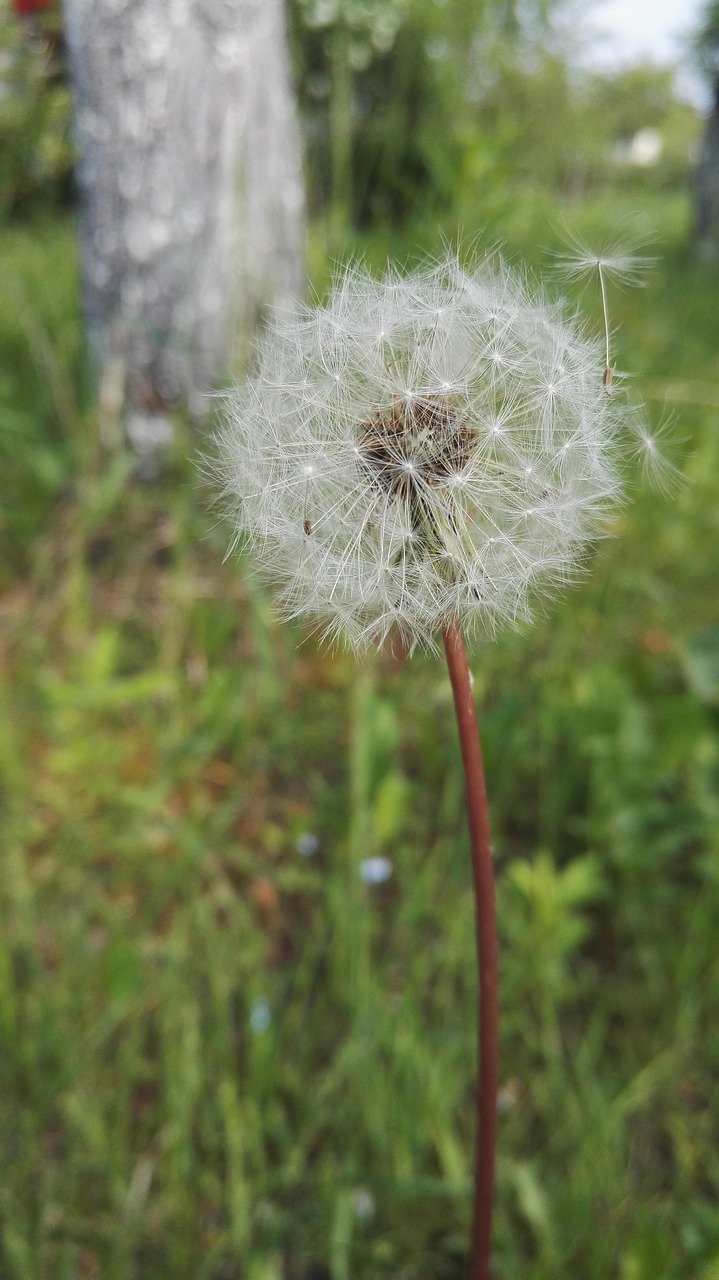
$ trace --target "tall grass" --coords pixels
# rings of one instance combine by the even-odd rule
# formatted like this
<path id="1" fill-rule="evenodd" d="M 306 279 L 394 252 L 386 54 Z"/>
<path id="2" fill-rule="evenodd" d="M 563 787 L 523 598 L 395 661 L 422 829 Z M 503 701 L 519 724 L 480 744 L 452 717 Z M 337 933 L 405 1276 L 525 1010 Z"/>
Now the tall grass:
<path id="1" fill-rule="evenodd" d="M 401 672 L 385 658 L 356 673 L 342 655 L 320 654 L 302 632 L 277 628 L 260 588 L 229 563 L 183 451 L 162 485 L 133 488 L 122 460 L 100 466 L 83 374 L 70 228 L 2 231 L 4 272 L 0 307 L 3 537 L 0 661 L 2 805 L 0 900 L 0 1275 L 8 1280 L 226 1280 L 460 1280 L 468 1246 L 473 1060 L 473 919 L 450 691 L 440 668 L 420 657 Z M 719 1160 L 716 912 L 719 892 L 716 579 L 719 479 L 715 357 L 719 338 L 714 282 L 684 254 L 676 201 L 654 212 L 670 228 L 660 264 L 644 292 L 620 300 L 622 360 L 659 413 L 665 398 L 679 418 L 688 482 L 676 499 L 634 494 L 598 551 L 592 577 L 533 630 L 478 650 L 472 664 L 482 713 L 498 867 L 503 1031 L 496 1269 L 498 1280 L 715 1280 L 719 1273 Z M 375 853 L 392 859 L 393 876 L 380 886 L 363 883 L 359 865 Z M 619 210 L 609 202 L 581 212 L 585 227 L 611 225 Z"/>

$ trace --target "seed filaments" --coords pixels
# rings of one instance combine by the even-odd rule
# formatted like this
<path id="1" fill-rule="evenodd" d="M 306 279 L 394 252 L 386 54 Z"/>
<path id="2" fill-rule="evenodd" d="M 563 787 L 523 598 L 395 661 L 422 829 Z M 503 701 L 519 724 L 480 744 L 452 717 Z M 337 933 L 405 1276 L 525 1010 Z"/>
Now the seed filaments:
<path id="1" fill-rule="evenodd" d="M 469 462 L 474 434 L 460 415 L 456 407 L 445 396 L 407 399 L 394 402 L 389 409 L 379 411 L 359 429 L 359 450 L 362 466 L 372 483 L 390 496 L 407 499 L 427 485 L 438 486 L 457 473 Z"/>
<path id="2" fill-rule="evenodd" d="M 443 574 L 449 574 L 453 547 L 458 535 L 452 498 L 449 492 L 440 508 L 429 500 L 429 489 L 444 485 L 460 473 L 470 460 L 475 431 L 469 427 L 456 406 L 445 396 L 439 397 L 413 397 L 394 401 L 390 408 L 378 412 L 360 427 L 359 452 L 362 467 L 374 487 L 405 505 L 412 531 L 412 555 L 414 559 L 427 555 L 443 566 Z M 402 561 L 407 549 L 397 556 Z"/>
<path id="3" fill-rule="evenodd" d="M 496 258 L 465 269 L 452 256 L 403 279 L 392 272 L 376 281 L 359 268 L 344 271 L 322 309 L 282 313 L 260 342 L 256 373 L 233 395 L 220 437 L 218 469 L 232 503 L 237 532 L 254 545 L 268 575 L 280 585 L 286 614 L 322 618 L 329 638 L 341 636 L 357 650 L 387 638 L 396 622 L 411 645 L 432 643 L 451 619 L 476 632 L 527 618 L 536 589 L 564 584 L 619 490 L 614 444 L 622 430 L 635 431 L 636 410 L 598 388 L 598 368 L 607 367 L 606 352 L 564 316 L 560 307 L 531 292 Z"/>

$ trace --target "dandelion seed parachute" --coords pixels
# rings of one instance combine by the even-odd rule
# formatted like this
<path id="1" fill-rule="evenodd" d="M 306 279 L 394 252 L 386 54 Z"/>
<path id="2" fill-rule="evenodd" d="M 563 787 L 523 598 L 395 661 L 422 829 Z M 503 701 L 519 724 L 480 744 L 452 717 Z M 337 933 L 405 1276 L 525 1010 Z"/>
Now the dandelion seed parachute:
<path id="1" fill-rule="evenodd" d="M 530 289 L 495 256 L 467 269 L 453 257 L 402 277 L 390 272 L 377 281 L 359 267 L 346 268 L 336 281 L 326 306 L 278 314 L 258 344 L 255 374 L 227 395 L 214 465 L 240 540 L 250 544 L 265 575 L 279 584 L 283 613 L 318 618 L 326 636 L 358 649 L 383 640 L 395 626 L 409 645 L 434 646 L 437 634 L 455 621 L 469 634 L 525 619 L 538 589 L 557 589 L 575 572 L 587 542 L 600 532 L 603 513 L 619 494 L 618 451 L 634 410 L 601 389 L 602 349 L 562 307 Z"/>
<path id="2" fill-rule="evenodd" d="M 639 251 L 647 243 L 641 236 L 626 234 L 621 238 L 608 243 L 599 252 L 574 236 L 566 236 L 567 251 L 555 254 L 559 273 L 569 280 L 585 281 L 594 277 L 600 269 L 606 279 L 617 285 L 634 286 L 643 284 L 645 274 L 654 266 L 656 259 Z"/>

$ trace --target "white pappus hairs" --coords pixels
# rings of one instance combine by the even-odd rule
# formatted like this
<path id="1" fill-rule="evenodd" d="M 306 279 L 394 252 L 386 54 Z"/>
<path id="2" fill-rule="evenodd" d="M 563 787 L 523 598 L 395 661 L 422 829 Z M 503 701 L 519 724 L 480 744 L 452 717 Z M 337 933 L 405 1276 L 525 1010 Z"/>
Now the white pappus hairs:
<path id="1" fill-rule="evenodd" d="M 397 627 L 408 647 L 434 645 L 441 629 L 457 620 L 469 635 L 525 619 L 539 588 L 558 589 L 576 570 L 586 544 L 601 532 L 604 512 L 619 496 L 622 440 L 647 430 L 641 412 L 602 388 L 603 349 L 562 306 L 533 291 L 494 254 L 465 269 L 453 255 L 403 276 L 389 270 L 378 280 L 356 265 L 340 271 L 326 305 L 278 314 L 258 344 L 256 372 L 226 397 L 213 465 L 240 541 L 250 545 L 264 574 L 279 585 L 284 615 L 316 617 L 326 637 L 359 649 L 384 640 Z"/>

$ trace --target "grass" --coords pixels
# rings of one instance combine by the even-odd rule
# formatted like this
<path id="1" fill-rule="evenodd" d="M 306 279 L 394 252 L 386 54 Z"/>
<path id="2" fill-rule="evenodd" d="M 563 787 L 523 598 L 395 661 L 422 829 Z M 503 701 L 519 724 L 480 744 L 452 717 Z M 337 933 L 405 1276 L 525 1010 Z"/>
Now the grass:
<path id="1" fill-rule="evenodd" d="M 124 461 L 102 462 L 83 367 L 70 227 L 53 224 L 2 230 L 0 251 L 8 263 L 0 309 L 3 537 L 0 657 L 2 848 L 0 963 L 0 1277 L 15 1280 L 461 1280 L 468 1243 L 474 1031 L 473 923 L 461 784 L 447 676 L 433 660 L 378 658 L 358 670 L 345 656 L 320 654 L 301 631 L 276 625 L 264 592 L 225 552 L 187 458 L 192 446 L 180 424 L 177 460 L 162 485 L 134 487 Z M 683 250 L 685 206 L 670 196 L 653 213 L 668 230 L 661 263 L 644 291 L 615 300 L 623 358 L 657 412 L 668 395 L 684 445 L 688 482 L 675 499 L 633 492 L 583 584 L 529 631 L 480 648 L 472 659 L 484 738 L 498 869 L 503 1027 L 496 1280 L 716 1280 L 719 1275 L 719 995 L 716 918 L 719 889 L 719 634 L 716 617 L 719 469 L 715 360 L 719 337 L 714 282 Z M 392 879 L 373 887 L 361 881 L 360 862 L 376 853 L 392 859 Z M 587 229 L 613 224 L 618 208 L 608 200 L 578 213 Z M 515 244 L 537 239 L 529 213 Z"/>

